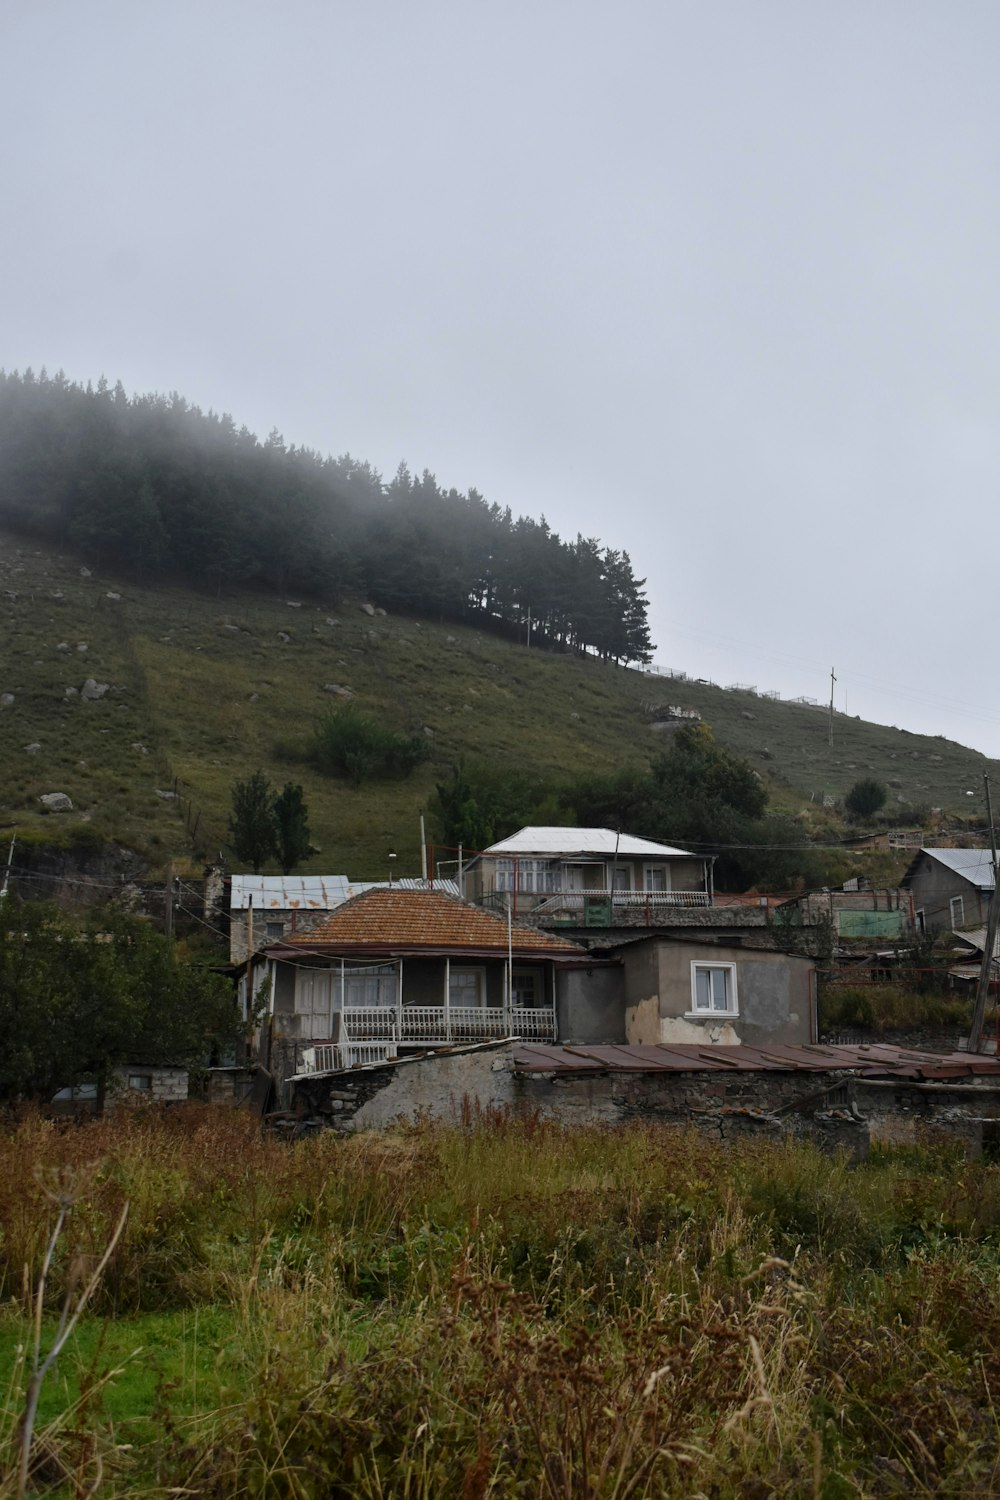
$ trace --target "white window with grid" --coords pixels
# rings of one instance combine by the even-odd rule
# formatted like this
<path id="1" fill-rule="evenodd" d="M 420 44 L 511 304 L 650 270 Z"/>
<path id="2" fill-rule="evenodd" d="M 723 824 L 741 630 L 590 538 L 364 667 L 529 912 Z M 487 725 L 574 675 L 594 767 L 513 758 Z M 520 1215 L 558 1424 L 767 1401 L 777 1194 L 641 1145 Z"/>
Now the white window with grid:
<path id="1" fill-rule="evenodd" d="M 693 962 L 691 966 L 691 987 L 692 1001 L 691 1014 L 699 1016 L 714 1015 L 738 1015 L 736 969 L 735 964 L 724 964 Z"/>
<path id="2" fill-rule="evenodd" d="M 455 1007 L 481 1007 L 486 1005 L 486 973 L 484 968 L 476 967 L 464 967 L 451 965 L 449 976 L 449 1005 Z"/>
<path id="3" fill-rule="evenodd" d="M 396 965 L 375 965 L 364 967 L 346 967 L 343 972 L 345 1008 L 395 1006 L 397 998 L 398 974 Z M 338 986 L 340 977 L 338 973 Z"/>

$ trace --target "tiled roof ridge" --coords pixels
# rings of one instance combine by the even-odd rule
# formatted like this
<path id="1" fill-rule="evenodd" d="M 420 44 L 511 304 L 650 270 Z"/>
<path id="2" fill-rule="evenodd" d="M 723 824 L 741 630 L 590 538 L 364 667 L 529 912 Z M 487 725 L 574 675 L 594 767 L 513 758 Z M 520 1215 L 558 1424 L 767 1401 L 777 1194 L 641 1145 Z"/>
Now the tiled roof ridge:
<path id="1" fill-rule="evenodd" d="M 400 890 L 383 887 L 362 892 L 342 903 L 318 926 L 306 931 L 287 935 L 282 944 L 313 946 L 326 942 L 386 944 L 392 946 L 423 946 L 420 942 L 406 936 L 368 937 L 337 932 L 349 925 L 349 917 L 359 909 L 371 907 L 373 914 L 383 909 L 385 922 L 390 923 L 393 915 L 407 915 L 402 908 L 393 914 L 392 906 L 401 899 L 415 914 L 423 903 L 438 907 L 438 916 L 442 907 L 448 906 L 491 928 L 495 941 L 466 943 L 472 947 L 495 947 L 498 952 L 507 948 L 507 918 L 461 897 L 442 890 Z M 530 947 L 536 950 L 572 954 L 586 952 L 576 942 L 515 919 L 511 924 L 513 950 Z M 462 947 L 461 934 L 442 937 L 431 934 L 426 944 L 429 948 L 447 946 L 450 940 Z"/>

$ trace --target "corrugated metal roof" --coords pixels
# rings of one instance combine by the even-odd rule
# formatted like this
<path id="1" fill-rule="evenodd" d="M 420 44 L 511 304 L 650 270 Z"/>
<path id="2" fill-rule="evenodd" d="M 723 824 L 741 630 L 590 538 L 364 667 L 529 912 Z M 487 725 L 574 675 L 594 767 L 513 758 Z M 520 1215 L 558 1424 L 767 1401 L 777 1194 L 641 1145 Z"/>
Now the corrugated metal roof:
<path id="1" fill-rule="evenodd" d="M 608 829 L 594 828 L 530 826 L 482 851 L 490 855 L 562 855 L 585 854 L 597 856 L 639 856 L 703 858 L 690 852 Z"/>
<path id="2" fill-rule="evenodd" d="M 388 887 L 388 882 L 372 882 L 352 881 L 343 875 L 323 876 L 276 876 L 253 874 L 234 874 L 231 878 L 230 910 L 246 910 L 252 897 L 254 910 L 334 910 L 345 901 L 368 890 Z M 422 879 L 404 877 L 392 881 L 393 888 L 413 890 L 426 888 Z M 436 880 L 433 888 L 456 897 L 459 893 L 457 883 L 450 880 Z"/>
<path id="3" fill-rule="evenodd" d="M 922 848 L 918 854 L 928 856 L 964 878 L 981 889 L 992 890 L 994 886 L 994 876 L 991 851 L 982 849 Z M 913 867 L 912 863 L 903 880 L 903 885 L 908 884 Z"/>
<path id="4" fill-rule="evenodd" d="M 791 1071 L 796 1072 L 852 1071 L 868 1077 L 898 1077 L 921 1081 L 988 1076 L 1000 1079 L 1000 1058 L 962 1052 L 947 1054 L 925 1053 L 888 1045 L 856 1046 L 774 1046 L 768 1047 L 680 1044 L 675 1045 L 613 1046 L 520 1044 L 514 1047 L 515 1070 L 526 1073 L 588 1074 L 615 1072 L 717 1072 Z"/>

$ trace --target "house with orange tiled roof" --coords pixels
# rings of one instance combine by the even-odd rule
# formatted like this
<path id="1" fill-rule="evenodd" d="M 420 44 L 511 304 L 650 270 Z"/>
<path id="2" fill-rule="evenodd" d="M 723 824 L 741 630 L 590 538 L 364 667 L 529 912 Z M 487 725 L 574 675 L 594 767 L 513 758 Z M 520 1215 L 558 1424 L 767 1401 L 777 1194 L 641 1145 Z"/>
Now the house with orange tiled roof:
<path id="1" fill-rule="evenodd" d="M 597 959 L 569 938 L 510 919 L 439 890 L 378 887 L 346 901 L 308 932 L 294 932 L 264 947 L 252 960 L 251 994 L 263 997 L 262 1058 L 277 1076 L 378 1061 L 410 1051 L 513 1037 L 553 1042 L 566 1033 L 558 1017 L 584 1005 L 598 1016 L 597 1029 L 614 1037 L 622 1029 L 620 965 Z"/>

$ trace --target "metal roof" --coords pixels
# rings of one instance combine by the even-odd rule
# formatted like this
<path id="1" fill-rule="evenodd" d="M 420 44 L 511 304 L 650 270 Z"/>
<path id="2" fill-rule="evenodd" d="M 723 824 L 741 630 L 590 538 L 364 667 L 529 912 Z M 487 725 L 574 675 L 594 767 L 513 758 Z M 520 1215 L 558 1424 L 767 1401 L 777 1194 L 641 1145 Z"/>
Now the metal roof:
<path id="1" fill-rule="evenodd" d="M 917 858 L 921 855 L 926 855 L 983 890 L 992 890 L 994 886 L 994 875 L 991 852 L 986 849 L 922 848 L 903 878 L 903 885 L 908 884 Z"/>
<path id="2" fill-rule="evenodd" d="M 252 896 L 254 910 L 303 910 L 332 911 L 346 901 L 369 890 L 388 887 L 388 882 L 351 881 L 344 875 L 322 876 L 269 876 L 254 874 L 234 874 L 231 878 L 230 910 L 247 910 Z M 420 878 L 393 879 L 392 888 L 418 890 L 430 887 Z M 459 894 L 457 883 L 449 880 L 435 880 L 432 888 L 454 896 Z"/>
<path id="3" fill-rule="evenodd" d="M 584 854 L 598 856 L 633 856 L 705 858 L 687 851 L 604 828 L 548 827 L 530 826 L 482 851 L 489 855 L 563 855 Z"/>
<path id="4" fill-rule="evenodd" d="M 854 1046 L 775 1046 L 761 1048 L 744 1045 L 701 1045 L 694 1044 L 630 1046 L 552 1045 L 520 1044 L 514 1047 L 514 1064 L 517 1072 L 591 1075 L 600 1073 L 693 1072 L 729 1073 L 771 1071 L 813 1072 L 852 1071 L 867 1077 L 905 1078 L 917 1081 L 943 1080 L 984 1075 L 1000 1079 L 1000 1057 L 962 1052 L 935 1055 L 888 1045 Z"/>

